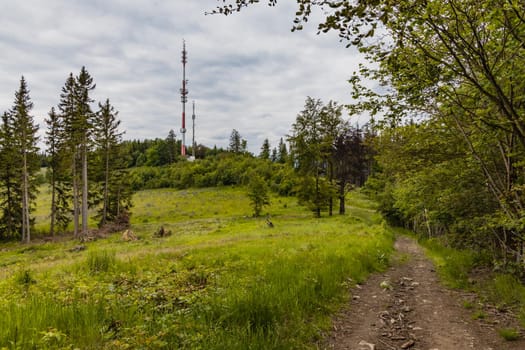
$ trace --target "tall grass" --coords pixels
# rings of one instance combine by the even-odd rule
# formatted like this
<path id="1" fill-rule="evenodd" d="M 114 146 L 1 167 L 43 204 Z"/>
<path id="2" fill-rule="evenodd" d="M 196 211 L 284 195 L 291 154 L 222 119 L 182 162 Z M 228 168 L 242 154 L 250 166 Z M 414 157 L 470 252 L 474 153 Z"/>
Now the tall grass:
<path id="1" fill-rule="evenodd" d="M 107 272 L 116 265 L 116 256 L 115 251 L 110 251 L 105 249 L 103 250 L 88 251 L 86 262 L 87 268 L 90 273 L 94 273 Z"/>
<path id="2" fill-rule="evenodd" d="M 435 240 L 427 240 L 422 242 L 427 249 L 427 252 L 434 262 L 437 268 L 443 282 L 450 287 L 470 290 L 475 292 L 485 301 L 501 309 L 505 309 L 510 308 L 516 311 L 522 327 L 525 327 L 525 287 L 521 281 L 512 275 L 499 273 L 492 273 L 487 275 L 484 279 L 473 284 L 473 280 L 470 278 L 473 268 L 477 266 L 487 265 L 487 258 L 483 252 L 478 252 L 470 250 L 458 250 L 447 247 Z M 504 330 L 501 337 L 506 338 Z"/>
<path id="3" fill-rule="evenodd" d="M 466 289 L 470 287 L 469 278 L 469 274 L 473 268 L 480 259 L 479 253 L 471 250 L 458 250 L 445 246 L 436 240 L 425 240 L 421 242 L 427 248 L 427 252 L 433 260 L 437 268 L 443 282 L 448 286 L 452 288 Z"/>
<path id="4" fill-rule="evenodd" d="M 282 349 L 315 347 L 314 343 L 329 326 L 330 316 L 348 296 L 348 285 L 364 280 L 370 272 L 385 268 L 393 244 L 392 234 L 373 210 L 365 206 L 350 208 L 348 215 L 314 219 L 308 210 L 298 207 L 292 198 L 277 198 L 270 209 L 275 228 L 268 228 L 264 220 L 249 218 L 250 208 L 237 205 L 247 200 L 239 189 L 206 190 L 195 191 L 151 191 L 139 194 L 133 230 L 142 238 L 135 242 L 123 242 L 117 236 L 87 244 L 87 251 L 64 253 L 72 243 L 55 244 L 48 252 L 54 259 L 47 264 L 42 264 L 38 249 L 24 259 L 19 271 L 28 271 L 28 283 L 15 282 L 19 275 L 0 280 L 0 314 L 9 316 L 0 318 L 0 347 L 14 348 L 151 349 Z M 172 209 L 181 208 L 188 197 L 194 197 L 183 211 L 187 214 L 195 207 L 210 200 L 214 202 L 207 214 L 200 213 L 191 218 Z M 169 238 L 154 238 L 153 233 L 161 223 L 174 232 Z M 356 197 L 353 205 L 370 204 L 364 198 Z M 13 253 L 10 247 L 6 257 L 11 260 Z M 0 253 L 0 267 L 4 257 Z"/>

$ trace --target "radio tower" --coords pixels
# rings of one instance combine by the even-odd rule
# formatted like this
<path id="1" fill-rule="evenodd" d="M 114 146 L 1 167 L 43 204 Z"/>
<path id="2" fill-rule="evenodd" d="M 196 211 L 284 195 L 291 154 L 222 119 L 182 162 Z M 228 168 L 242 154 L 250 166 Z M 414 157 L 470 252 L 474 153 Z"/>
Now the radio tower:
<path id="1" fill-rule="evenodd" d="M 192 156 L 194 160 L 195 158 L 195 150 L 196 146 L 195 141 L 195 118 L 196 120 L 195 111 L 195 101 L 193 101 L 193 108 L 192 119 L 193 123 L 192 124 Z"/>
<path id="2" fill-rule="evenodd" d="M 188 91 L 186 86 L 188 81 L 186 80 L 185 73 L 185 66 L 187 62 L 187 54 L 185 45 L 185 41 L 183 40 L 182 62 L 183 64 L 183 73 L 182 88 L 180 89 L 182 106 L 182 126 L 180 130 L 182 135 L 181 152 L 181 156 L 186 157 L 185 136 L 186 131 L 185 124 L 185 107 L 187 100 Z"/>

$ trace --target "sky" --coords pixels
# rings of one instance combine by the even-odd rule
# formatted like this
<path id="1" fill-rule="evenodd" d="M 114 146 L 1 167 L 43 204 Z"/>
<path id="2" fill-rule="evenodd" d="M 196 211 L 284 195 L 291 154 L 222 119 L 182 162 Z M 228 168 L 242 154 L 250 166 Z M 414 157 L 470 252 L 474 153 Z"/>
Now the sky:
<path id="1" fill-rule="evenodd" d="M 142 139 L 165 138 L 171 128 L 180 140 L 182 106 L 180 96 L 182 81 L 181 55 L 183 39 L 186 43 L 188 59 L 186 70 L 189 91 L 186 112 L 187 125 L 186 144 L 191 145 L 191 105 L 195 101 L 195 141 L 208 146 L 227 147 L 231 130 L 236 129 L 247 142 L 249 151 L 258 154 L 264 139 L 268 138 L 273 148 L 289 133 L 297 115 L 303 108 L 307 96 L 320 99 L 326 103 L 331 100 L 343 104 L 351 102 L 349 78 L 363 60 L 353 48 L 346 48 L 335 33 L 317 35 L 317 22 L 323 15 L 316 12 L 302 31 L 290 32 L 297 5 L 295 1 L 281 0 L 276 7 L 268 7 L 264 1 L 232 16 L 204 15 L 223 1 L 206 0 L 3 0 L 0 18 L 0 113 L 11 108 L 22 74 L 27 81 L 34 106 L 33 114 L 43 136 L 45 130 L 44 120 L 52 106 L 58 105 L 60 91 L 70 73 L 77 74 L 84 65 L 94 79 L 96 87 L 91 96 L 98 103 L 108 98 L 119 114 L 125 139 Z"/>

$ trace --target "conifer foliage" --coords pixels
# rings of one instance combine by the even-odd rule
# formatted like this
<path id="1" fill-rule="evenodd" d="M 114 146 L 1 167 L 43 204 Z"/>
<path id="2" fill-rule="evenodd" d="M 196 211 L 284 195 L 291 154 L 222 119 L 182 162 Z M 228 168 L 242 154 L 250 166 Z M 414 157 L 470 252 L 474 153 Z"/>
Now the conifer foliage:
<path id="1" fill-rule="evenodd" d="M 126 177 L 122 175 L 115 177 L 115 173 L 124 167 L 118 152 L 122 134 L 119 130 L 120 122 L 117 118 L 118 114 L 108 99 L 103 103 L 98 104 L 99 110 L 95 113 L 91 107 L 94 101 L 89 94 L 96 86 L 87 68 L 83 67 L 77 77 L 70 73 L 63 87 L 58 108 L 60 113 L 50 112 L 48 121 L 47 143 L 49 148 L 51 170 L 50 181 L 52 189 L 52 206 L 51 211 L 52 231 L 56 220 L 62 229 L 67 226 L 69 218 L 65 213 L 72 209 L 74 236 L 85 236 L 88 232 L 88 208 L 97 204 L 101 205 L 99 216 L 101 226 L 117 218 L 120 212 L 130 207 L 130 191 L 124 188 L 126 183 L 114 179 Z"/>
<path id="2" fill-rule="evenodd" d="M 35 125 L 31 111 L 33 107 L 29 94 L 29 89 L 24 77 L 21 77 L 19 89 L 15 93 L 15 98 L 13 106 L 8 112 L 4 113 L 0 130 L 0 145 L 1 157 L 0 184 L 1 190 L 0 195 L 3 211 L 0 220 L 0 238 L 6 238 L 21 237 L 22 241 L 29 242 L 31 238 L 31 205 L 36 195 L 35 177 L 39 169 L 37 139 L 36 133 L 39 127 Z"/>
<path id="3" fill-rule="evenodd" d="M 104 103 L 98 103 L 100 110 L 96 112 L 92 111 L 93 100 L 90 95 L 96 85 L 86 68 L 82 67 L 77 77 L 70 73 L 61 91 L 58 107 L 52 107 L 45 121 L 47 128 L 44 141 L 47 147 L 47 177 L 49 181 L 51 196 L 50 221 L 50 235 L 67 230 L 72 219 L 75 236 L 85 236 L 88 232 L 88 208 L 97 205 L 100 209 L 100 221 L 102 225 L 117 220 L 129 222 L 129 215 L 127 211 L 131 205 L 131 191 L 123 170 L 126 166 L 125 157 L 121 156 L 120 148 L 122 132 L 119 131 L 118 113 L 110 103 L 108 98 Z M 38 144 L 38 128 L 31 113 L 33 107 L 26 79 L 22 77 L 11 108 L 2 115 L 0 125 L 0 207 L 0 240 L 20 238 L 25 242 L 30 242 L 34 220 L 31 215 L 37 192 L 37 176 L 41 166 Z"/>

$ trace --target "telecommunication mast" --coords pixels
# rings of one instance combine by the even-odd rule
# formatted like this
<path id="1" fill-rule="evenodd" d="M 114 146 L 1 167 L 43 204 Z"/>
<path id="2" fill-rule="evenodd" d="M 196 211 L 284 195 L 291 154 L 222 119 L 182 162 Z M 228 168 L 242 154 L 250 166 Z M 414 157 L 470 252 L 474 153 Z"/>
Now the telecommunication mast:
<path id="1" fill-rule="evenodd" d="M 183 73 L 182 88 L 180 89 L 182 106 L 182 126 L 180 130 L 182 135 L 181 150 L 181 156 L 186 157 L 185 136 L 186 132 L 185 121 L 185 104 L 186 106 L 188 92 L 187 87 L 187 82 L 185 74 L 185 66 L 187 62 L 187 53 L 184 39 L 183 42 L 182 60 L 183 66 Z"/>
<path id="2" fill-rule="evenodd" d="M 193 105 L 192 122 L 192 156 L 194 160 L 195 158 L 195 150 L 196 146 L 195 141 L 195 118 L 196 120 L 195 111 L 195 101 L 193 101 Z"/>

